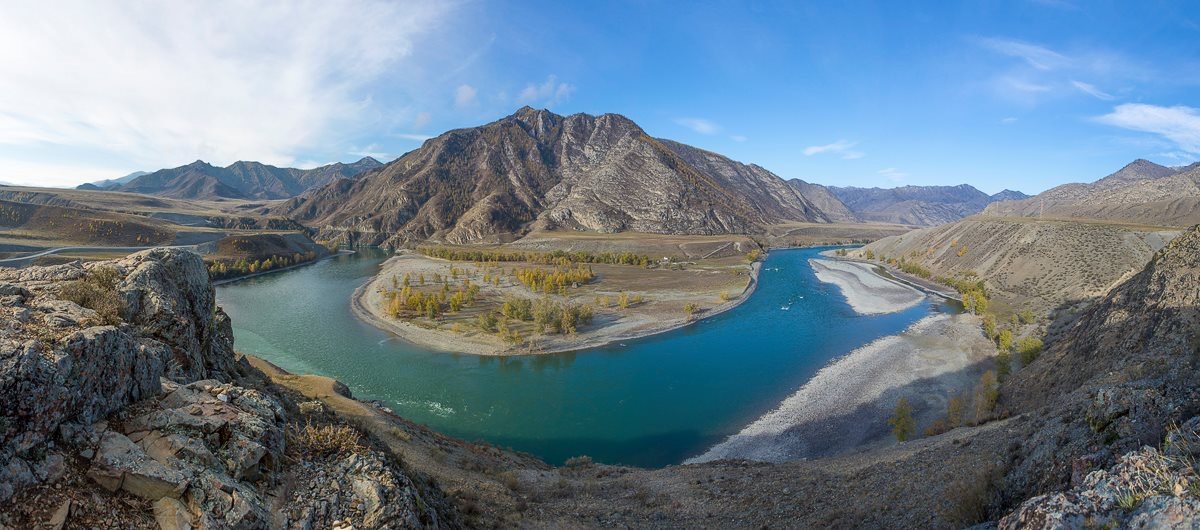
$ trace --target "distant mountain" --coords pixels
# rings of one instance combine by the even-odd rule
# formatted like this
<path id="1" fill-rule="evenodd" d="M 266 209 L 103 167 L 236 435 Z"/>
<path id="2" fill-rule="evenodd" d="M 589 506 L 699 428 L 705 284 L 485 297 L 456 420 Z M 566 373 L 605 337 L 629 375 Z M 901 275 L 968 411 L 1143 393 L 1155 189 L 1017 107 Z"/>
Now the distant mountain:
<path id="1" fill-rule="evenodd" d="M 997 200 L 1008 200 L 1007 197 L 1025 196 L 1017 192 L 1006 191 L 990 196 L 969 185 L 964 184 L 956 186 L 906 186 L 888 189 L 881 188 L 827 187 L 831 194 L 839 200 L 862 221 L 884 222 L 923 226 L 934 226 L 955 221 L 980 212 L 989 204 Z"/>
<path id="2" fill-rule="evenodd" d="M 140 175 L 116 186 L 100 187 L 108 190 L 132 192 L 186 199 L 256 199 L 260 200 L 279 199 L 294 197 L 310 189 L 326 185 L 335 180 L 353 178 L 366 171 L 383 165 L 369 156 L 351 164 L 336 163 L 306 170 L 291 168 L 282 168 L 257 162 L 240 161 L 223 168 L 214 166 L 199 160 L 187 165 Z"/>
<path id="3" fill-rule="evenodd" d="M 852 211 L 826 186 L 807 182 L 794 177 L 787 182 L 797 190 L 832 221 L 842 223 L 854 223 L 860 221 L 859 217 Z"/>
<path id="4" fill-rule="evenodd" d="M 136 171 L 119 178 L 102 180 L 83 184 L 77 187 L 77 189 L 86 190 L 97 190 L 113 188 L 127 183 L 139 177 L 148 173 L 144 171 Z"/>
<path id="5" fill-rule="evenodd" d="M 425 142 L 421 147 L 356 181 L 340 180 L 286 202 L 271 211 L 322 229 L 327 237 L 341 237 L 355 243 L 397 245 L 430 239 L 456 243 L 506 241 L 534 228 L 611 232 L 632 231 L 680 234 L 752 233 L 781 220 L 828 222 L 827 217 L 775 175 L 759 167 L 741 164 L 707 151 L 650 137 L 634 122 L 618 114 L 561 116 L 548 111 L 525 107 L 510 116 L 482 126 L 450 131 Z"/>
<path id="6" fill-rule="evenodd" d="M 1030 196 L 1019 191 L 1006 189 L 993 195 L 990 198 L 992 202 L 996 202 L 1014 200 L 1020 200 L 1028 198 Z"/>
<path id="7" fill-rule="evenodd" d="M 996 216 L 1049 217 L 1105 220 L 1182 227 L 1200 223 L 1200 163 L 1177 168 L 1166 167 L 1139 158 L 1116 172 L 1092 183 L 1074 183 L 1058 186 L 1033 197 L 1018 201 L 999 203 L 989 206 L 984 213 Z"/>

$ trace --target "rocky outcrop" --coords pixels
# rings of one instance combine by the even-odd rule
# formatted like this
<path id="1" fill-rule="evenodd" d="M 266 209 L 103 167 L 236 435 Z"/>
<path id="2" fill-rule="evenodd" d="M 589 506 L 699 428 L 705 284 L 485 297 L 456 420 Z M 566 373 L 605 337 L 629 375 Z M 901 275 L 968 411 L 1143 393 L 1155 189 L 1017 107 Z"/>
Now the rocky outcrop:
<path id="1" fill-rule="evenodd" d="M 1001 530 L 1048 530 L 1068 528 L 1194 528 L 1200 519 L 1200 474 L 1195 461 L 1200 455 L 1200 437 L 1197 433 L 1200 421 L 1199 416 L 1169 434 L 1164 452 L 1148 446 L 1121 456 L 1112 467 L 1090 472 L 1079 486 L 1070 490 L 1037 496 L 1027 500 L 1011 513 L 1000 519 L 998 525 Z"/>
<path id="2" fill-rule="evenodd" d="M 229 318 L 217 307 L 205 266 L 197 255 L 182 250 L 154 249 L 112 262 L 0 271 L 0 404 L 0 527 L 26 528 L 49 519 L 75 526 L 113 528 L 329 528 L 333 527 L 384 528 L 456 525 L 434 488 L 413 483 L 394 457 L 320 409 L 297 407 L 288 395 L 272 389 L 252 367 L 235 359 Z M 308 452 L 305 446 L 329 447 L 323 433 L 341 433 L 331 451 Z M 301 437 L 299 424 L 323 426 L 314 437 Z"/>
<path id="3" fill-rule="evenodd" d="M 160 249 L 143 252 L 110 264 L 82 266 L 78 264 L 0 272 L 4 326 L 0 328 L 0 402 L 5 404 L 0 421 L 0 465 L 12 469 L 25 453 L 51 439 L 62 424 L 72 422 L 89 425 L 134 402 L 151 397 L 160 391 L 160 377 L 169 376 L 184 381 L 204 377 L 227 377 L 235 371 L 229 318 L 216 307 L 204 263 L 194 254 L 185 251 Z M 98 267 L 109 267 L 118 274 L 117 297 L 123 301 L 122 322 L 119 326 L 101 325 L 96 311 L 57 297 L 65 282 L 82 279 Z M 21 481 L 0 479 L 0 500 L 8 497 Z"/>

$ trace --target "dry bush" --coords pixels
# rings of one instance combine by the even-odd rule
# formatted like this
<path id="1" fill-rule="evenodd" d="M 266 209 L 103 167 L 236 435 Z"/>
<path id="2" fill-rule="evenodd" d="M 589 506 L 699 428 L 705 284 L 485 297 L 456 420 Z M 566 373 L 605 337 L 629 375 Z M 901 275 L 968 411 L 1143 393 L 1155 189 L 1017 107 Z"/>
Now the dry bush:
<path id="1" fill-rule="evenodd" d="M 337 425 L 329 424 L 321 426 L 315 426 L 310 422 L 301 427 L 295 426 L 290 427 L 287 433 L 287 443 L 290 450 L 305 458 L 319 457 L 333 454 L 354 453 L 361 451 L 363 447 L 360 443 L 360 435 L 356 429 L 346 425 Z"/>
<path id="2" fill-rule="evenodd" d="M 119 296 L 116 287 L 120 277 L 119 273 L 112 267 L 104 267 L 91 270 L 83 278 L 63 283 L 59 294 L 62 299 L 71 301 L 83 307 L 97 311 L 100 325 L 117 325 L 121 323 L 124 310 L 124 303 Z"/>

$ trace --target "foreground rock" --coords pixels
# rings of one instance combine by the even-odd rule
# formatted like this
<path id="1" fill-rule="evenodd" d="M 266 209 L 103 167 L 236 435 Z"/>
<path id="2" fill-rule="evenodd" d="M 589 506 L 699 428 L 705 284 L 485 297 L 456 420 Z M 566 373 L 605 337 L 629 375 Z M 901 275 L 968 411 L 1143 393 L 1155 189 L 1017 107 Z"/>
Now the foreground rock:
<path id="1" fill-rule="evenodd" d="M 5 315 L 0 331 L 0 510 L 0 527 L 29 528 L 48 520 L 59 527 L 142 528 L 388 528 L 456 525 L 453 515 L 443 516 L 439 492 L 414 485 L 394 457 L 331 416 L 307 414 L 285 393 L 271 387 L 243 360 L 234 359 L 229 318 L 215 305 L 212 286 L 200 257 L 185 251 L 155 249 L 116 262 L 0 271 L 0 309 Z"/>

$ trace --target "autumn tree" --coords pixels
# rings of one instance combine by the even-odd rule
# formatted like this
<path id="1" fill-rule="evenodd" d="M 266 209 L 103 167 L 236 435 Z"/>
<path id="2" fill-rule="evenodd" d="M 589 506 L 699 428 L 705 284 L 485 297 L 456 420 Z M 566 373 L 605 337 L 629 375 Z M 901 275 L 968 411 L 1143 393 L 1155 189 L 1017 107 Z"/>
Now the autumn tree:
<path id="1" fill-rule="evenodd" d="M 892 427 L 892 431 L 898 441 L 903 442 L 910 438 L 916 431 L 915 421 L 912 415 L 913 409 L 906 398 L 900 398 L 895 407 L 894 413 L 888 420 L 888 424 Z"/>

